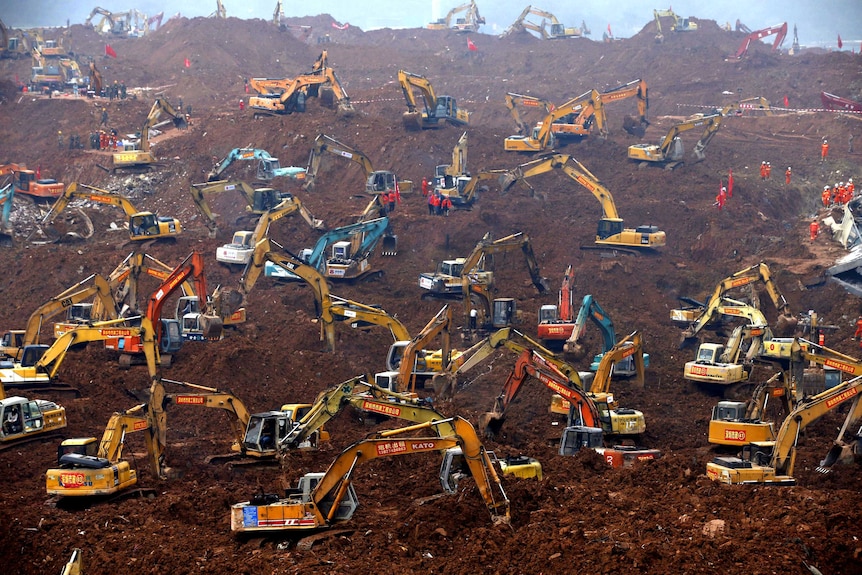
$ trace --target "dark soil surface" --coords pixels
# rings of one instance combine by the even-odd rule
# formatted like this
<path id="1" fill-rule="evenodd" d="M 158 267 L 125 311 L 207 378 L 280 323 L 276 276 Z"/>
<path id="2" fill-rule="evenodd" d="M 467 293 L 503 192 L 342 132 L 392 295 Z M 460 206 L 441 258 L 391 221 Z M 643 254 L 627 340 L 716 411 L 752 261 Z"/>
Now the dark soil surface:
<path id="1" fill-rule="evenodd" d="M 145 38 L 110 41 L 119 58 L 105 59 L 103 37 L 74 25 L 67 40 L 83 64 L 94 56 L 106 82 L 122 81 L 142 96 L 117 102 L 34 97 L 17 92 L 11 79 L 29 75 L 29 61 L 0 61 L 0 161 L 41 165 L 42 175 L 124 192 L 139 208 L 178 217 L 186 228 L 176 243 L 151 245 L 147 252 L 174 266 L 195 249 L 207 255 L 209 285 L 236 286 L 242 273 L 216 264 L 214 250 L 229 239 L 244 202 L 226 195 L 213 202 L 224 223 L 217 238 L 210 239 L 187 190 L 233 147 L 265 148 L 285 165 L 305 166 L 313 139 L 322 132 L 361 149 L 376 165 L 417 182 L 448 161 L 462 130 L 451 128 L 408 133 L 400 124 L 405 103 L 395 76 L 399 68 L 422 75 L 472 113 L 467 164 L 471 172 L 514 167 L 531 158 L 504 151 L 502 140 L 515 131 L 502 99 L 508 90 L 563 102 L 591 88 L 603 90 L 643 77 L 651 87 L 647 141 L 658 141 L 678 119 L 746 97 L 763 96 L 782 109 L 771 117 L 751 112 L 727 118 L 700 163 L 688 163 L 672 172 L 631 163 L 625 148 L 639 141 L 622 130 L 623 118 L 636 112 L 632 101 L 609 105 L 610 136 L 569 144 L 559 150 L 576 157 L 606 184 L 628 226 L 652 223 L 667 232 L 667 245 L 659 254 L 610 258 L 578 247 L 591 243 L 600 209 L 594 197 L 562 174 L 550 173 L 506 194 L 490 186 L 472 210 L 431 218 L 420 194 L 406 195 L 391 218 L 400 243 L 397 258 L 373 258 L 386 273 L 380 280 L 332 287 L 336 295 L 383 306 L 416 334 L 440 308 L 440 302 L 421 300 L 416 277 L 444 258 L 466 255 L 487 231 L 496 237 L 527 232 L 552 293 L 536 295 L 517 257 L 497 258 L 497 295 L 516 298 L 530 335 L 539 305 L 553 302 L 566 265 L 575 265 L 575 300 L 593 293 L 622 335 L 639 329 L 652 359 L 644 389 L 617 384 L 621 405 L 643 410 L 649 427 L 639 443 L 662 450 L 661 460 L 627 469 L 611 469 L 592 451 L 565 459 L 555 453 L 561 422 L 548 412 L 549 390 L 533 381 L 511 407 L 501 435 L 485 444 L 499 456 L 526 454 L 542 461 L 544 481 L 503 478 L 512 506 L 511 527 L 493 527 L 472 481 L 464 481 L 459 494 L 419 506 L 415 500 L 438 493 L 438 457 L 385 458 L 356 469 L 355 483 L 362 505 L 344 531 L 301 551 L 289 539 L 238 539 L 230 532 L 229 507 L 261 490 L 275 492 L 309 471 L 324 471 L 340 450 L 378 428 L 344 412 L 328 426 L 333 439 L 318 452 L 290 455 L 281 469 L 233 470 L 204 463 L 205 456 L 225 452 L 232 441 L 224 414 L 179 407 L 169 409 L 167 464 L 180 476 L 161 482 L 149 471 L 141 438 L 130 435 L 126 454 L 139 465 L 141 486 L 157 488 L 159 496 L 67 509 L 45 495 L 44 471 L 56 463 L 56 442 L 2 451 L 0 555 L 14 561 L 11 573 L 56 573 L 75 547 L 83 547 L 86 575 L 109 573 L 447 573 L 657 573 L 754 575 L 808 573 L 807 563 L 826 575 L 862 573 L 862 507 L 858 461 L 823 476 L 815 471 L 844 419 L 842 412 L 827 415 L 804 432 L 795 466 L 796 487 L 719 486 L 704 475 L 714 450 L 707 441 L 708 418 L 717 397 L 687 386 L 681 371 L 694 352 L 678 349 L 679 329 L 667 319 L 679 295 L 705 300 L 719 280 L 750 265 L 766 261 L 795 313 L 812 309 L 838 328 L 826 344 L 852 356 L 860 352 L 851 338 L 861 303 L 833 284 L 817 281 L 842 250 L 822 235 L 812 246 L 806 232 L 823 186 L 858 175 L 860 152 L 847 151 L 848 135 L 862 132 L 858 119 L 819 111 L 821 90 L 849 97 L 860 92 L 862 61 L 857 54 L 808 51 L 791 57 L 757 44 L 742 62 L 725 62 L 743 38 L 705 20 L 696 34 L 673 36 L 656 45 L 652 23 L 631 39 L 610 43 L 541 41 L 526 34 L 502 38 L 473 34 L 478 51 L 469 51 L 461 35 L 425 30 L 337 30 L 323 16 L 295 21 L 330 33 L 327 55 L 359 113 L 344 119 L 312 98 L 305 113 L 255 120 L 237 104 L 245 98 L 244 77 L 288 77 L 307 70 L 321 50 L 262 20 L 175 19 Z M 319 391 L 356 375 L 381 370 L 391 338 L 384 328 L 360 331 L 338 324 L 336 351 L 323 352 L 309 289 L 261 279 L 249 295 L 248 322 L 217 343 L 188 343 L 164 376 L 233 391 L 254 412 L 276 409 L 285 402 L 312 401 Z M 107 274 L 131 251 L 124 232 L 108 230 L 124 216 L 115 208 L 84 207 L 96 231 L 85 243 L 44 244 L 34 230 L 43 207 L 15 198 L 16 246 L 0 250 L 0 326 L 22 327 L 34 308 L 92 273 Z M 165 167 L 144 175 L 111 175 L 107 153 L 57 148 L 56 133 L 86 135 L 98 125 L 102 105 L 121 134 L 138 131 L 157 93 L 193 107 L 191 129 L 165 134 L 152 148 Z M 68 437 L 100 435 L 110 414 L 136 403 L 130 393 L 148 386 L 145 368 L 119 371 L 114 356 L 93 345 L 66 358 L 58 377 L 82 390 L 83 398 L 52 397 L 68 408 Z M 329 157 L 309 193 L 292 181 L 281 182 L 330 228 L 350 223 L 367 202 L 359 167 Z M 514 363 L 506 350 L 466 377 L 458 394 L 437 408 L 473 420 L 489 409 Z M 269 236 L 295 252 L 317 239 L 300 218 L 286 218 L 273 225 Z M 721 212 L 713 204 L 716 192 L 733 170 L 733 195 Z M 833 145 L 827 163 L 820 163 L 820 140 L 827 136 Z M 253 179 L 252 166 L 233 166 L 231 176 Z M 760 161 L 772 162 L 772 179 L 759 179 Z M 595 353 L 602 342 L 594 329 L 586 338 Z M 682 136 L 689 151 L 700 136 L 692 130 Z M 794 168 L 792 184 L 783 183 L 786 166 Z"/>

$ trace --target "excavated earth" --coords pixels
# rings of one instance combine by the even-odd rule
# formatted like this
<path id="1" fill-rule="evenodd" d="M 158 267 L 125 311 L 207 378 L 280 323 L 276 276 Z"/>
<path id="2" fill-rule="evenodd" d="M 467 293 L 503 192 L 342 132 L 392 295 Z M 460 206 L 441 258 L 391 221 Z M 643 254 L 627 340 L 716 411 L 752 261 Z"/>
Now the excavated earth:
<path id="1" fill-rule="evenodd" d="M 531 336 L 539 305 L 555 302 L 565 266 L 575 266 L 575 299 L 592 293 L 612 318 L 619 334 L 640 330 L 651 358 L 644 389 L 615 383 L 621 405 L 643 410 L 649 427 L 638 443 L 662 450 L 658 461 L 612 470 L 593 452 L 562 458 L 555 453 L 562 422 L 548 412 L 549 391 L 532 381 L 511 406 L 500 436 L 485 443 L 500 458 L 525 453 L 542 461 L 544 480 L 503 478 L 512 509 L 511 526 L 493 526 L 472 481 L 464 480 L 457 495 L 416 503 L 439 492 L 437 456 L 379 459 L 355 470 L 355 485 L 362 504 L 352 520 L 305 550 L 290 537 L 237 539 L 230 531 L 229 506 L 260 492 L 278 492 L 309 471 L 323 471 L 341 449 L 382 427 L 346 411 L 328 425 L 333 439 L 318 452 L 289 455 L 281 468 L 237 470 L 205 463 L 206 456 L 226 452 L 231 440 L 225 414 L 182 407 L 169 408 L 166 461 L 175 476 L 161 482 L 150 473 L 141 437 L 129 436 L 126 454 L 140 470 L 140 485 L 157 489 L 158 497 L 69 507 L 45 495 L 44 472 L 56 462 L 55 441 L 0 452 L 2 521 L 0 551 L 11 573 L 56 573 L 75 547 L 83 548 L 86 575 L 109 573 L 446 573 L 654 573 L 759 575 L 818 572 L 827 575 L 862 573 L 862 502 L 859 460 L 822 475 L 815 470 L 843 423 L 844 412 L 831 413 L 804 431 L 795 467 L 796 487 L 724 486 L 707 479 L 704 466 L 716 453 L 707 441 L 708 418 L 717 396 L 687 386 L 681 372 L 694 351 L 678 349 L 679 329 L 668 321 L 680 295 L 706 300 L 718 280 L 758 262 L 767 262 L 794 313 L 814 310 L 837 328 L 826 344 L 854 356 L 860 351 L 851 337 L 861 304 L 822 276 L 843 250 L 824 236 L 810 244 L 806 230 L 823 186 L 858 175 L 859 151 L 848 153 L 848 135 L 862 132 L 858 119 L 818 110 L 822 90 L 857 99 L 862 91 L 862 62 L 859 55 L 805 50 L 793 57 L 756 44 L 741 62 L 725 62 L 744 37 L 702 20 L 698 33 L 674 35 L 657 45 L 652 22 L 631 39 L 605 43 L 584 39 L 552 43 L 525 34 L 501 38 L 474 33 L 475 51 L 468 51 L 465 36 L 430 30 L 336 30 L 329 15 L 294 21 L 314 28 L 305 41 L 262 20 L 175 19 L 143 39 L 109 39 L 118 58 L 104 58 L 105 39 L 76 24 L 65 40 L 83 64 L 94 57 L 106 82 L 123 81 L 137 97 L 119 101 L 36 97 L 18 92 L 12 78 L 27 78 L 29 61 L 2 60 L 0 160 L 41 167 L 43 176 L 124 192 L 141 208 L 180 218 L 185 229 L 176 243 L 149 245 L 146 252 L 175 266 L 195 249 L 206 255 L 208 285 L 237 286 L 241 272 L 217 265 L 212 253 L 229 238 L 243 201 L 224 195 L 213 201 L 222 221 L 218 237 L 210 239 L 187 190 L 233 147 L 265 148 L 285 165 L 305 166 L 314 137 L 324 132 L 365 152 L 376 166 L 417 182 L 449 159 L 462 130 L 453 127 L 410 133 L 400 123 L 405 104 L 395 76 L 399 68 L 423 75 L 470 112 L 468 170 L 513 168 L 531 158 L 503 151 L 502 141 L 515 127 L 502 102 L 507 90 L 562 102 L 592 88 L 603 90 L 643 77 L 650 86 L 649 126 L 643 141 L 622 131 L 623 118 L 635 112 L 634 100 L 609 105 L 610 134 L 558 148 L 576 157 L 607 185 L 629 227 L 650 223 L 666 231 L 668 245 L 653 255 L 611 257 L 578 248 L 591 243 L 600 209 L 594 197 L 562 174 L 548 173 L 504 194 L 491 184 L 471 211 L 456 211 L 447 218 L 429 216 L 421 194 L 405 195 L 391 218 L 400 243 L 397 257 L 373 259 L 386 274 L 374 281 L 332 286 L 334 294 L 383 307 L 416 334 L 442 305 L 421 299 L 416 277 L 444 258 L 466 255 L 486 231 L 498 238 L 521 230 L 529 235 L 551 292 L 537 295 L 517 256 L 497 257 L 497 296 L 515 297 Z M 309 289 L 260 279 L 248 297 L 248 321 L 218 343 L 188 343 L 163 376 L 232 391 L 257 413 L 291 401 L 312 401 L 319 391 L 356 375 L 381 370 L 391 337 L 383 327 L 360 331 L 338 324 L 336 351 L 323 351 Z M 79 243 L 45 243 L 36 223 L 47 207 L 17 196 L 14 205 L 15 246 L 0 250 L 0 326 L 20 328 L 37 306 L 92 273 L 108 274 L 130 251 L 119 210 L 84 205 L 95 235 Z M 149 379 L 143 366 L 121 372 L 111 354 L 95 345 L 67 357 L 57 378 L 82 390 L 82 398 L 46 395 L 67 407 L 69 437 L 99 435 L 112 412 L 131 407 Z M 190 129 L 164 132 L 152 147 L 163 166 L 147 174 L 108 174 L 109 154 L 57 148 L 56 133 L 79 134 L 85 144 L 106 106 L 110 126 L 125 134 L 138 131 L 156 94 L 192 107 Z M 308 70 L 323 47 L 358 112 L 345 119 L 312 98 L 305 113 L 257 120 L 239 106 L 246 77 L 286 77 Z M 783 109 L 771 116 L 753 111 L 727 118 L 700 163 L 688 163 L 671 172 L 627 161 L 628 144 L 658 140 L 681 118 L 756 95 Z M 359 166 L 328 157 L 311 192 L 290 181 L 280 182 L 330 228 L 350 223 L 366 203 Z M 463 379 L 454 400 L 436 403 L 440 411 L 476 421 L 498 394 L 515 358 L 503 350 Z M 293 252 L 314 242 L 316 235 L 294 216 L 273 224 L 270 236 Z M 715 192 L 733 170 L 733 194 L 722 211 L 714 207 Z M 759 178 L 760 161 L 770 161 L 776 172 L 768 181 Z M 252 166 L 233 166 L 230 176 L 252 180 Z M 820 163 L 820 140 L 833 143 L 827 163 Z M 601 344 L 592 326 L 586 340 L 594 353 Z M 689 151 L 699 136 L 693 130 L 682 136 Z M 792 184 L 783 182 L 786 166 L 793 166 Z M 81 225 L 71 210 L 67 226 Z M 331 43 L 316 41 L 328 31 Z"/>

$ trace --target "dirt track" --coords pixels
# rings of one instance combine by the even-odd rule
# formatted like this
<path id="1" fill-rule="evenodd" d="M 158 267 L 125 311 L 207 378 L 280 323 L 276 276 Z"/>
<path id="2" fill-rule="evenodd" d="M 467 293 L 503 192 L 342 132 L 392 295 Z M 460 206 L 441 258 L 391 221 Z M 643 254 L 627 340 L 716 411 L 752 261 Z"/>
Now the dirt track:
<path id="1" fill-rule="evenodd" d="M 250 146 L 267 150 L 286 164 L 304 166 L 315 135 L 325 133 L 358 147 L 381 168 L 417 182 L 449 159 L 460 129 L 404 132 L 400 119 L 405 104 L 394 76 L 399 68 L 422 74 L 472 112 L 467 163 L 470 171 L 513 167 L 531 158 L 502 151 L 502 141 L 515 127 L 501 102 L 506 91 L 535 94 L 559 103 L 593 87 L 603 90 L 643 76 L 650 85 L 650 126 L 643 141 L 658 141 L 676 118 L 726 104 L 739 96 L 764 96 L 776 105 L 789 95 L 792 111 L 729 117 L 707 150 L 707 160 L 669 172 L 635 165 L 626 159 L 626 146 L 639 141 L 622 131 L 622 119 L 636 109 L 630 101 L 609 106 L 610 137 L 570 144 L 561 150 L 578 158 L 608 186 L 627 225 L 654 224 L 667 232 L 668 244 L 658 255 L 609 259 L 578 247 L 591 242 L 600 210 L 596 199 L 559 173 L 536 177 L 533 198 L 522 188 L 484 191 L 474 210 L 430 218 L 420 194 L 408 196 L 392 216 L 400 247 L 397 258 L 374 258 L 386 273 L 382 280 L 332 288 L 335 294 L 384 307 L 415 333 L 439 310 L 439 302 L 421 300 L 416 278 L 442 258 L 466 255 L 487 230 L 497 238 L 520 230 L 529 234 L 552 293 L 538 296 L 515 256 L 497 259 L 498 297 L 515 297 L 530 335 L 539 305 L 553 303 L 567 263 L 575 264 L 575 300 L 590 292 L 611 315 L 619 334 L 642 331 L 651 360 L 644 390 L 617 385 L 621 405 L 643 410 L 649 427 L 639 443 L 663 451 L 659 462 L 613 471 L 593 452 L 566 459 L 555 454 L 560 422 L 547 412 L 549 391 L 529 384 L 512 406 L 500 437 L 485 444 L 499 456 L 526 454 L 542 461 L 544 481 L 504 479 L 512 507 L 512 527 L 494 527 L 469 479 L 459 494 L 419 506 L 414 501 L 438 493 L 437 457 L 380 459 L 356 470 L 355 484 L 362 506 L 344 531 L 303 552 L 288 540 L 239 540 L 230 533 L 228 507 L 259 491 L 276 492 L 309 471 L 323 471 L 341 449 L 378 428 L 347 412 L 329 425 L 333 441 L 319 452 L 290 455 L 282 470 L 235 471 L 202 463 L 206 455 L 225 452 L 230 442 L 225 415 L 177 407 L 169 410 L 167 463 L 181 476 L 161 483 L 150 474 L 139 437 L 128 441 L 145 485 L 159 488 L 158 498 L 63 509 L 45 495 L 43 472 L 55 463 L 56 444 L 46 443 L 1 453 L 3 522 L 1 555 L 20 558 L 12 573 L 57 572 L 74 547 L 83 547 L 87 575 L 107 573 L 559 573 L 807 574 L 806 563 L 829 575 L 862 573 L 862 500 L 858 491 L 859 461 L 822 476 L 814 470 L 837 434 L 844 413 L 829 415 L 807 429 L 796 460 L 797 487 L 721 486 L 705 478 L 705 464 L 715 455 L 705 436 L 715 397 L 687 386 L 681 372 L 693 352 L 677 349 L 679 331 L 667 318 L 679 295 L 705 299 L 719 279 L 764 260 L 796 313 L 812 309 L 840 328 L 826 344 L 857 357 L 860 349 L 850 338 L 861 304 L 835 286 L 814 281 L 841 251 L 821 237 L 811 250 L 806 233 L 823 185 L 855 176 L 860 153 L 847 154 L 848 134 L 860 135 L 860 122 L 834 114 L 796 110 L 819 108 L 821 89 L 852 98 L 861 80 L 859 55 L 807 51 L 793 58 L 757 45 L 742 63 L 724 62 L 742 38 L 703 21 L 699 33 L 671 37 L 656 45 L 651 23 L 633 39 L 607 44 L 585 40 L 546 43 L 526 35 L 503 39 L 473 34 L 478 52 L 468 52 L 464 36 L 425 30 L 332 31 L 326 16 L 296 22 L 331 32 L 328 56 L 360 113 L 346 120 L 312 100 L 305 114 L 256 120 L 238 108 L 245 77 L 295 75 L 310 66 L 320 51 L 261 20 L 175 19 L 147 38 L 111 41 L 120 58 L 103 58 L 103 39 L 77 25 L 71 29 L 72 48 L 83 60 L 94 55 L 106 80 L 134 86 L 167 86 L 166 97 L 193 105 L 192 128 L 153 147 L 167 167 L 143 178 L 110 176 L 98 167 L 111 161 L 103 152 L 57 150 L 55 132 L 86 134 L 97 127 L 102 104 L 121 134 L 138 130 L 152 103 L 149 98 L 111 103 L 22 97 L 6 79 L 27 76 L 29 61 L 2 61 L 2 160 L 41 166 L 44 175 L 127 192 L 136 204 L 183 221 L 185 232 L 175 245 L 154 245 L 149 252 L 165 262 L 178 263 L 194 249 L 208 256 L 208 284 L 235 286 L 241 273 L 218 266 L 211 254 L 229 239 L 242 199 L 225 196 L 213 202 L 223 222 L 219 236 L 211 240 L 186 190 L 232 148 Z M 271 410 L 288 401 L 311 401 L 319 391 L 358 374 L 379 371 L 391 339 L 385 329 L 356 332 L 338 324 L 336 352 L 323 352 L 309 290 L 261 280 L 249 296 L 249 322 L 217 344 L 187 344 L 165 376 L 231 390 L 254 411 Z M 35 307 L 91 273 L 107 274 L 129 253 L 121 232 L 106 231 L 120 211 L 87 208 L 97 233 L 85 244 L 34 245 L 23 239 L 34 230 L 35 209 L 16 198 L 17 247 L 1 250 L 0 327 L 21 327 Z M 59 375 L 85 392 L 81 399 L 57 398 L 69 411 L 68 437 L 99 435 L 111 413 L 136 403 L 129 393 L 148 386 L 142 367 L 120 372 L 109 352 L 92 346 L 67 358 Z M 328 228 L 347 224 L 366 204 L 358 167 L 329 158 L 312 193 L 284 182 Z M 506 351 L 465 378 L 455 400 L 437 405 L 442 412 L 472 419 L 490 408 L 515 360 Z M 298 217 L 275 223 L 270 235 L 295 252 L 317 239 Z M 715 192 L 733 169 L 734 194 L 721 212 L 713 206 Z M 819 141 L 826 136 L 834 143 L 828 163 L 819 163 Z M 761 181 L 756 168 L 766 159 L 775 167 L 772 180 Z M 234 167 L 231 175 L 252 180 L 252 167 Z M 600 334 L 589 328 L 587 343 L 597 351 Z M 692 130 L 683 137 L 689 151 L 699 137 Z M 793 183 L 784 186 L 785 166 L 793 166 Z M 707 534 L 712 521 L 724 521 L 724 530 Z"/>

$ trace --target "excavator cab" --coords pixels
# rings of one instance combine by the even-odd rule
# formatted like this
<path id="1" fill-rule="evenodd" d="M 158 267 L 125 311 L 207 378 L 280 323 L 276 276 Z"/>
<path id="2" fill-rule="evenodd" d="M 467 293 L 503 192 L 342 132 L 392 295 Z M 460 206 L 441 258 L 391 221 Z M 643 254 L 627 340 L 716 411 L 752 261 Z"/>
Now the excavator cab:
<path id="1" fill-rule="evenodd" d="M 366 182 L 366 192 L 374 194 L 384 193 L 388 193 L 395 190 L 397 185 L 396 182 L 395 175 L 392 171 L 379 170 L 371 173 Z"/>
<path id="2" fill-rule="evenodd" d="M 272 180 L 275 176 L 275 172 L 280 169 L 280 161 L 276 158 L 262 158 L 259 162 L 256 177 L 261 180 Z"/>
<path id="3" fill-rule="evenodd" d="M 279 191 L 272 188 L 260 188 L 254 190 L 253 195 L 251 208 L 253 213 L 262 213 L 272 209 L 282 201 L 292 197 L 290 194 L 283 194 Z M 262 163 L 267 160 L 261 160 Z M 277 164 L 279 162 L 275 160 Z"/>
<path id="4" fill-rule="evenodd" d="M 558 454 L 565 456 L 572 456 L 578 453 L 581 449 L 585 449 L 602 447 L 603 436 L 603 432 L 601 428 L 582 426 L 569 426 L 564 429 L 561 439 Z"/>

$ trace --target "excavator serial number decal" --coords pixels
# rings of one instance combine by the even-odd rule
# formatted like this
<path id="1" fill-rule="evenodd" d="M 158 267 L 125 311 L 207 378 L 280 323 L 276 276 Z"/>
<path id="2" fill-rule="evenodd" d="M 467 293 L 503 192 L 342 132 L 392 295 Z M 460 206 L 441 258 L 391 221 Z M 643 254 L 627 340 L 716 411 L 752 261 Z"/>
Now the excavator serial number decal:
<path id="1" fill-rule="evenodd" d="M 746 432 L 743 430 L 738 430 L 726 429 L 724 436 L 725 440 L 731 440 L 736 441 L 745 442 L 746 438 Z"/>
<path id="2" fill-rule="evenodd" d="M 389 455 L 408 451 L 407 450 L 406 441 L 391 441 L 393 442 L 380 443 L 375 445 L 378 455 Z"/>
<path id="3" fill-rule="evenodd" d="M 123 329 L 102 329 L 100 331 L 102 336 L 109 337 L 128 337 L 132 336 L 131 330 Z"/>
<path id="4" fill-rule="evenodd" d="M 80 473 L 64 473 L 60 475 L 60 484 L 65 488 L 76 488 L 81 487 L 85 485 L 85 478 L 84 474 Z"/>
<path id="5" fill-rule="evenodd" d="M 708 374 L 708 368 L 701 366 L 692 366 L 690 369 L 692 375 L 705 376 L 709 375 Z"/>

